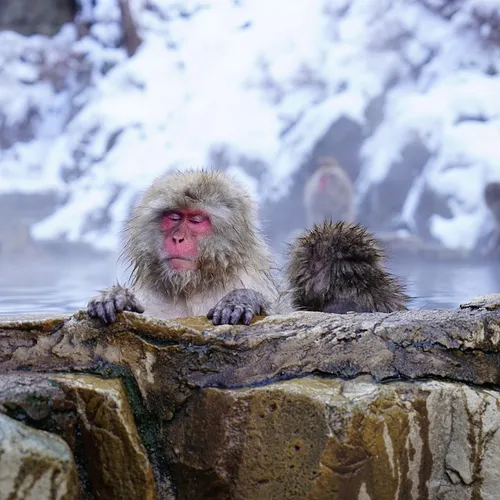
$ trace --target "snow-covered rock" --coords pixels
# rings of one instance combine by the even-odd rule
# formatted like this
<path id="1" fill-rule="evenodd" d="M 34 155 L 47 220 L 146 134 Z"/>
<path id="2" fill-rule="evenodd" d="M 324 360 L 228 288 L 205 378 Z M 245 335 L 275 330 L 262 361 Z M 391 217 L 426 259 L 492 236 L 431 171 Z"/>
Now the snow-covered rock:
<path id="1" fill-rule="evenodd" d="M 271 228 L 279 218 L 278 238 L 303 224 L 298 194 L 318 154 L 336 155 L 344 164 L 355 183 L 362 221 L 377 230 L 403 225 L 416 234 L 434 238 L 450 248 L 472 249 L 491 225 L 481 194 L 486 182 L 500 179 L 500 0 L 377 0 L 298 0 L 204 1 L 130 0 L 130 8 L 143 44 L 130 59 L 121 45 L 120 10 L 116 0 L 84 1 L 77 24 L 89 26 L 86 34 L 70 23 L 52 38 L 0 32 L 0 193 L 55 192 L 60 200 L 54 211 L 31 227 L 34 238 L 87 242 L 101 249 L 116 249 L 120 225 L 141 189 L 168 169 L 196 167 L 227 168 L 258 194 Z"/>

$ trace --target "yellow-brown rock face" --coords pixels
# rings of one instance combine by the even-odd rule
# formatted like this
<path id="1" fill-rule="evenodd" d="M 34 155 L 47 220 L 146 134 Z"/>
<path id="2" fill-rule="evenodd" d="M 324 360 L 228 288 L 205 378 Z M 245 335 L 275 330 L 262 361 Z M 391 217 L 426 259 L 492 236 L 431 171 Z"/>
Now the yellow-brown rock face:
<path id="1" fill-rule="evenodd" d="M 52 436 L 57 442 L 61 441 L 55 434 L 64 438 L 77 458 L 81 477 L 80 488 L 82 496 L 93 495 L 100 498 L 137 499 L 151 500 L 156 498 L 155 485 L 147 454 L 139 437 L 129 404 L 120 380 L 105 380 L 99 377 L 80 374 L 23 374 L 0 375 L 0 404 L 8 415 L 21 419 L 34 427 L 52 432 Z"/>
<path id="2" fill-rule="evenodd" d="M 492 500 L 500 498 L 500 393 L 493 389 L 500 387 L 500 296 L 485 296 L 464 305 L 460 310 L 337 315 L 304 312 L 258 319 L 250 326 L 213 326 L 203 318 L 160 321 L 125 312 L 112 326 L 104 326 L 81 312 L 69 317 L 1 319 L 0 324 L 0 413 L 31 428 L 50 432 L 43 463 L 63 471 L 56 482 L 30 482 L 22 498 L 62 498 L 76 488 L 80 500 L 127 499 L 346 500 Z M 4 484 L 23 484 L 26 477 L 39 477 L 38 467 L 30 467 L 20 466 L 0 472 Z M 62 462 L 53 462 L 51 447 L 61 445 L 60 437 L 67 443 Z M 21 451 L 25 440 L 17 437 L 10 446 L 10 454 Z M 71 480 L 71 453 L 77 466 L 78 482 Z"/>
<path id="3" fill-rule="evenodd" d="M 169 458 L 180 499 L 305 499 L 314 500 L 471 499 L 497 499 L 500 477 L 500 410 L 500 393 L 435 381 L 431 382 L 375 384 L 366 377 L 345 381 L 309 377 L 253 389 L 225 390 L 210 388 L 200 391 L 176 417 L 169 432 Z"/>
<path id="4" fill-rule="evenodd" d="M 71 451 L 64 440 L 52 434 L 31 428 L 4 415 L 0 414 L 0 499 L 65 500 L 72 500 L 78 497 L 78 479 L 76 467 Z"/>

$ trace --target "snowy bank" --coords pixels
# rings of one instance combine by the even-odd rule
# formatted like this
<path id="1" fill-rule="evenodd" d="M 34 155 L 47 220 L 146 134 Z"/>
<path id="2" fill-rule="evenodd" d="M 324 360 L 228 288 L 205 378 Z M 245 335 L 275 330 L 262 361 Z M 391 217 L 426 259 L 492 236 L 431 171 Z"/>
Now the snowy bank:
<path id="1" fill-rule="evenodd" d="M 0 32 L 0 145 L 0 193 L 55 191 L 60 201 L 52 214 L 31 227 L 34 238 L 88 242 L 101 249 L 116 249 L 120 226 L 136 197 L 156 176 L 170 169 L 196 167 L 228 168 L 254 189 L 263 205 L 282 206 L 293 187 L 294 175 L 310 168 L 316 147 L 335 123 L 346 118 L 360 129 L 361 149 L 344 151 L 356 167 L 348 171 L 355 180 L 362 221 L 374 228 L 390 228 L 402 222 L 412 232 L 436 239 L 451 248 L 472 248 L 492 225 L 481 195 L 486 182 L 500 179 L 500 77 L 500 1 L 490 0 L 379 0 L 300 0 L 204 1 L 130 0 L 131 11 L 143 44 L 130 59 L 121 44 L 120 12 L 116 0 L 98 0 L 96 6 L 84 5 L 78 21 L 90 27 L 83 37 L 75 25 L 67 24 L 52 38 L 41 36 L 24 37 L 12 32 Z M 408 152 L 416 145 L 425 153 L 407 163 Z M 385 201 L 398 193 L 389 210 Z"/>

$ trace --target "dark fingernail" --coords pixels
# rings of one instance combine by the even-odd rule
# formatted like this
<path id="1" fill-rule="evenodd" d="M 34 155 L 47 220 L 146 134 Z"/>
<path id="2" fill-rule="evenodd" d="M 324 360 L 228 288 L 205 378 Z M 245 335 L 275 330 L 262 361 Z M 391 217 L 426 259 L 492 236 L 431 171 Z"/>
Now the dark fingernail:
<path id="1" fill-rule="evenodd" d="M 246 311 L 244 317 L 244 324 L 249 326 L 252 320 L 254 315 L 253 314 L 251 311 Z"/>
<path id="2" fill-rule="evenodd" d="M 103 322 L 106 323 L 106 316 L 104 308 L 102 303 L 100 302 L 95 305 L 96 314 L 99 319 Z"/>

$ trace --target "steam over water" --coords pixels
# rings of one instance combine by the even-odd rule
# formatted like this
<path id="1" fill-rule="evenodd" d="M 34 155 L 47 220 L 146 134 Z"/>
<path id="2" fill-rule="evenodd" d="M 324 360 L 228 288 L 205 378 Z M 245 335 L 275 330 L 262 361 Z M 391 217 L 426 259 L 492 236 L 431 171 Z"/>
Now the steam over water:
<path id="1" fill-rule="evenodd" d="M 87 301 L 99 290 L 115 283 L 118 277 L 123 278 L 123 273 L 117 265 L 115 257 L 88 258 L 61 258 L 42 263 L 39 259 L 25 260 L 18 262 L 0 262 L 0 315 L 42 312 L 71 313 L 86 306 Z M 411 309 L 456 308 L 460 304 L 482 294 L 500 292 L 500 267 L 490 263 L 462 263 L 397 261 L 389 263 L 388 267 L 391 272 L 406 279 L 408 286 L 408 292 L 413 298 L 410 305 Z"/>
<path id="2" fill-rule="evenodd" d="M 389 263 L 388 268 L 394 274 L 404 277 L 408 286 L 408 294 L 413 297 L 410 305 L 411 309 L 457 308 L 460 304 L 468 301 L 477 296 L 492 293 L 500 292 L 500 267 L 494 263 L 461 263 L 402 261 Z"/>
<path id="3" fill-rule="evenodd" d="M 113 284 L 117 279 L 116 257 L 97 258 L 93 257 L 87 259 L 62 257 L 58 259 L 52 258 L 46 262 L 35 258 L 32 262 L 24 260 L 17 262 L 0 262 L 0 315 L 47 312 L 70 313 L 85 307 L 88 300 L 99 290 Z"/>

